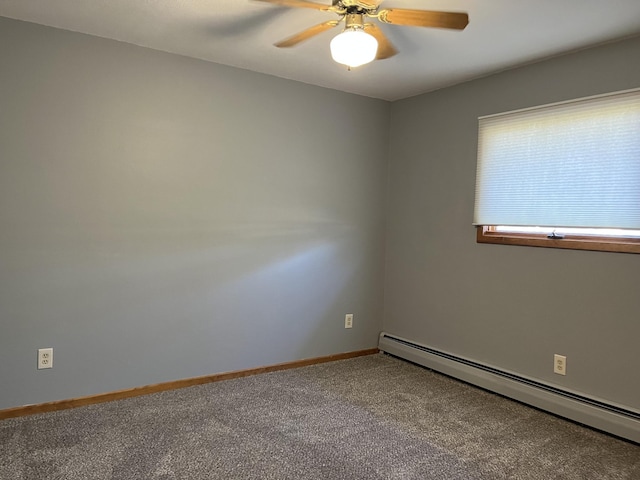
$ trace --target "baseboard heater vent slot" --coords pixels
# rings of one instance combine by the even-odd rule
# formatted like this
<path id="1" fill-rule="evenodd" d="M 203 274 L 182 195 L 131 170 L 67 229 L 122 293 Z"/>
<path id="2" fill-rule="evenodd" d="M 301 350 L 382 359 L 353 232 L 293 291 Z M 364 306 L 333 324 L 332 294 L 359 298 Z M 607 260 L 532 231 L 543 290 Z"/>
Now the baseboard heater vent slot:
<path id="1" fill-rule="evenodd" d="M 490 366 L 444 352 L 384 332 L 380 334 L 379 349 L 385 352 L 451 376 L 486 389 L 609 433 L 640 443 L 640 412 L 598 399 L 585 396 Z"/>

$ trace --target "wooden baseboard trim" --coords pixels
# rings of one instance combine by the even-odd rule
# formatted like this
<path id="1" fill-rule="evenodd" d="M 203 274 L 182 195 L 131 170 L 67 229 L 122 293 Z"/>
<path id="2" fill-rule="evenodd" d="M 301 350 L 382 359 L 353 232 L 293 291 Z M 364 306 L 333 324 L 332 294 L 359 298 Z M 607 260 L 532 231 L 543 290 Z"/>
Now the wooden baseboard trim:
<path id="1" fill-rule="evenodd" d="M 184 379 L 111 392 L 76 398 L 39 404 L 29 405 L 2 410 L 0 410 L 0 420 L 48 412 L 75 408 L 84 406 L 135 397 L 154 393 L 238 378 L 265 373 L 290 369 L 375 354 L 379 352 L 378 348 L 368 349 L 282 363 L 249 369 Z"/>

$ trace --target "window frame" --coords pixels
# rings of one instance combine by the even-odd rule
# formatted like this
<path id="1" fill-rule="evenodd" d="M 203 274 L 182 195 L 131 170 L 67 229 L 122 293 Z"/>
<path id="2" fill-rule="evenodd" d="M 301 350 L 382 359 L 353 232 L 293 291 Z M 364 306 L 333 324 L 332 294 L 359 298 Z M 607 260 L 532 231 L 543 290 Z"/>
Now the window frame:
<path id="1" fill-rule="evenodd" d="M 523 233 L 497 231 L 491 226 L 477 225 L 476 230 L 476 243 L 526 246 L 568 249 L 623 253 L 631 253 L 640 254 L 640 238 L 614 236 L 572 235 L 565 234 L 563 238 L 548 238 L 545 234 Z"/>
<path id="2" fill-rule="evenodd" d="M 640 254 L 640 237 L 619 235 L 589 235 L 564 232 L 560 237 L 549 237 L 547 233 L 519 232 L 515 231 L 511 232 L 502 229 L 509 227 L 499 226 L 502 230 L 498 231 L 495 224 L 490 224 L 475 223 L 475 213 L 474 216 L 474 226 L 476 230 L 476 243 L 509 245 L 596 251 L 609 252 Z M 569 104 L 626 94 L 640 94 L 640 88 L 617 91 L 542 105 L 480 117 L 478 120 L 512 114 L 521 112 L 534 111 L 565 104 Z M 553 228 L 561 229 L 563 225 L 559 225 Z M 478 181 L 476 177 L 476 190 Z"/>

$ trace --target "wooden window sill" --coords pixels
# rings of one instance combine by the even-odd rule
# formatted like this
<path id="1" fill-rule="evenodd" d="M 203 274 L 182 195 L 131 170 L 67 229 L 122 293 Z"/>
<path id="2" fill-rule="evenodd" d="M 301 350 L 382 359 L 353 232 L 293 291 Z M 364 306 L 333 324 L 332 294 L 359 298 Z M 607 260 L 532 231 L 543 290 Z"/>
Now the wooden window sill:
<path id="1" fill-rule="evenodd" d="M 551 239 L 544 235 L 499 232 L 491 231 L 490 227 L 484 226 L 476 226 L 477 234 L 476 243 L 482 243 L 538 247 L 572 249 L 624 253 L 640 253 L 640 239 L 631 238 L 615 237 L 573 236 L 568 235 L 561 239 Z"/>

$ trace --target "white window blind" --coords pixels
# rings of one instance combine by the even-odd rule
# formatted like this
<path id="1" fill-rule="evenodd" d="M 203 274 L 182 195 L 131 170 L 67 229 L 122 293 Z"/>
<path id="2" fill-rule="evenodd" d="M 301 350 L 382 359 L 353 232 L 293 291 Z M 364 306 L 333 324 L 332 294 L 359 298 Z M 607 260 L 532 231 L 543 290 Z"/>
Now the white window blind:
<path id="1" fill-rule="evenodd" d="M 640 229 L 640 90 L 633 90 L 479 118 L 479 139 L 474 224 L 490 226 L 501 225 Z"/>

